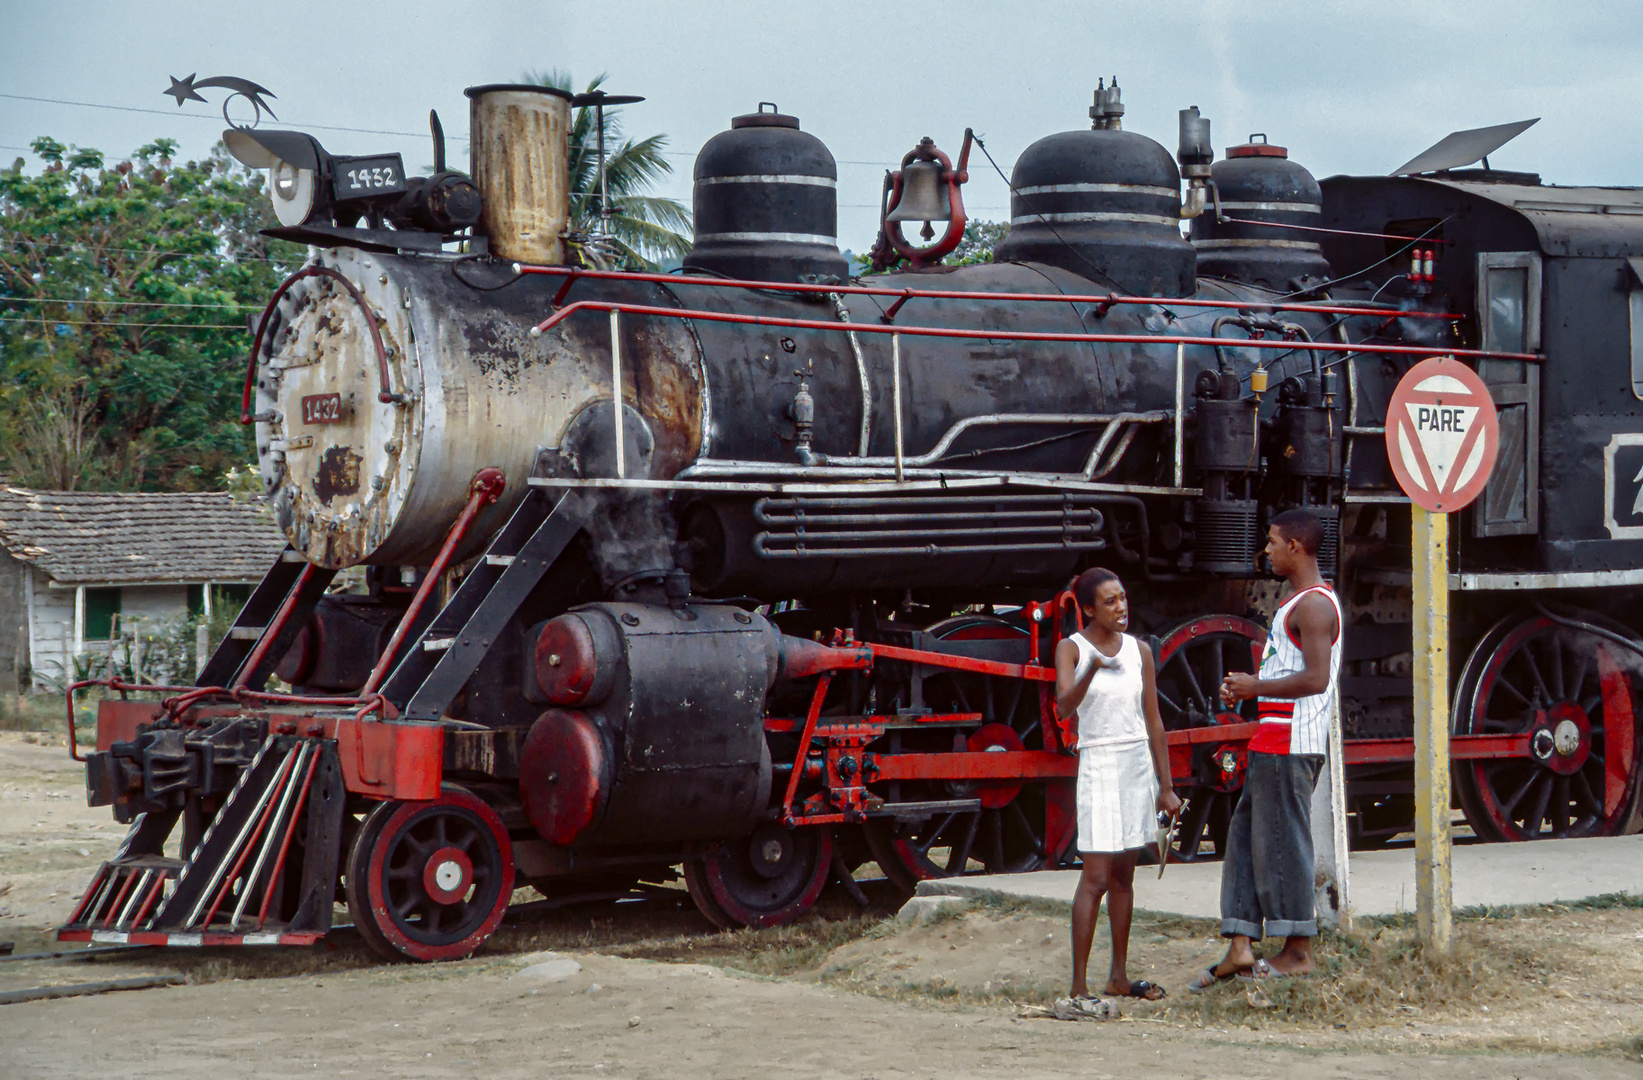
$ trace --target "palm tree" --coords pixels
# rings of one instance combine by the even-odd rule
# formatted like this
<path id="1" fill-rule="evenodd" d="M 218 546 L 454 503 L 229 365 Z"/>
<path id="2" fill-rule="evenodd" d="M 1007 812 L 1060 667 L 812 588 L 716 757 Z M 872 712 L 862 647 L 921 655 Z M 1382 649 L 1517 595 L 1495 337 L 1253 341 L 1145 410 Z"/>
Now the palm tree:
<path id="1" fill-rule="evenodd" d="M 643 194 L 655 181 L 673 171 L 663 152 L 668 137 L 659 134 L 637 141 L 623 139 L 618 107 L 608 106 L 603 109 L 606 185 L 614 212 L 608 217 L 611 253 L 627 267 L 655 268 L 654 258 L 683 257 L 692 247 L 690 211 L 677 200 Z M 570 231 L 585 238 L 600 232 L 598 157 L 599 138 L 594 107 L 576 108 L 569 139 L 569 165 Z M 571 91 L 572 76 L 556 68 L 547 72 L 526 72 L 521 82 Z M 585 93 L 598 89 L 608 76 L 602 73 L 588 83 Z M 586 252 L 589 258 L 598 258 L 598 253 Z"/>

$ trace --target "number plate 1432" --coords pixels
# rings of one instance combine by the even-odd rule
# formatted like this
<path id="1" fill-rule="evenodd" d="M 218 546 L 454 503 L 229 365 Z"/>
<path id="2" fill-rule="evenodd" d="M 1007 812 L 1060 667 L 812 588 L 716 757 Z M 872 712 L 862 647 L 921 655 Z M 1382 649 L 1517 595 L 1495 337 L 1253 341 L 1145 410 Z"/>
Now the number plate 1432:
<path id="1" fill-rule="evenodd" d="M 345 419 L 340 392 L 327 394 L 308 395 L 301 398 L 301 415 L 303 424 L 318 424 L 337 423 Z"/>

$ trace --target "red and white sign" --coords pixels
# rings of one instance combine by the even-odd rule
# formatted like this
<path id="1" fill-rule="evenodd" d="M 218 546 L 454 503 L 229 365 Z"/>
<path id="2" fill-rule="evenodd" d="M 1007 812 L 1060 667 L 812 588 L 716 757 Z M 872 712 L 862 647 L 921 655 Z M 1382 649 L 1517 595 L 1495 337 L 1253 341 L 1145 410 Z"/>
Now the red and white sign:
<path id="1" fill-rule="evenodd" d="M 1472 503 L 1487 485 L 1496 457 L 1499 439 L 1498 418 L 1487 386 L 1471 369 L 1451 357 L 1437 357 L 1418 362 L 1399 382 L 1388 405 L 1385 437 L 1388 456 L 1399 485 L 1415 504 L 1431 512 L 1455 512 Z"/>

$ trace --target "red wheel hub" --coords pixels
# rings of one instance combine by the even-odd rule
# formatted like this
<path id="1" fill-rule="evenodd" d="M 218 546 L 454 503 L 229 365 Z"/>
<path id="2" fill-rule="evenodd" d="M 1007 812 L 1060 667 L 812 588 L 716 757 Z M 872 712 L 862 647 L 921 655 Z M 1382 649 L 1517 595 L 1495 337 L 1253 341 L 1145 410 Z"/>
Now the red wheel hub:
<path id="1" fill-rule="evenodd" d="M 1225 746 L 1216 746 L 1209 756 L 1218 781 L 1210 785 L 1217 791 L 1229 793 L 1241 790 L 1248 765 L 1248 752 L 1244 749 L 1236 749 Z M 1215 714 L 1216 723 L 1220 725 L 1245 723 L 1245 718 L 1236 712 L 1222 711 Z"/>
<path id="2" fill-rule="evenodd" d="M 500 924 L 514 889 L 512 844 L 501 818 L 487 803 L 463 788 L 446 784 L 437 799 L 425 801 L 390 801 L 379 804 L 360 826 L 349 855 L 347 874 L 349 909 L 365 942 L 385 957 L 431 961 L 457 959 L 473 953 Z"/>
<path id="3" fill-rule="evenodd" d="M 1531 737 L 1530 747 L 1532 755 L 1544 766 L 1561 775 L 1570 775 L 1579 771 L 1588 759 L 1591 749 L 1591 724 L 1584 710 L 1574 703 L 1566 701 L 1558 703 L 1536 717 L 1536 728 Z"/>
<path id="4" fill-rule="evenodd" d="M 464 852 L 453 847 L 446 847 L 438 850 L 430 856 L 423 869 L 423 885 L 429 896 L 442 904 L 451 904 L 465 897 L 473 881 L 473 868 L 471 860 Z"/>
<path id="5" fill-rule="evenodd" d="M 1018 751 L 1026 749 L 1019 735 L 1009 726 L 1001 723 L 992 723 L 983 726 L 968 738 L 966 746 L 969 752 L 995 752 Z M 1022 785 L 1018 783 L 990 783 L 977 785 L 975 791 L 985 809 L 999 809 L 1007 805 L 1019 795 Z"/>

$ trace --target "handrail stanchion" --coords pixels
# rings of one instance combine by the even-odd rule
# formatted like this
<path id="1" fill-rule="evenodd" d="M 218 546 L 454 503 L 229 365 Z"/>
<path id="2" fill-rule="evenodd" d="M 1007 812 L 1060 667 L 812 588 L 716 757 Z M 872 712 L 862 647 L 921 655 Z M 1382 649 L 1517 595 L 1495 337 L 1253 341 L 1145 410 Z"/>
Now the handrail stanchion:
<path id="1" fill-rule="evenodd" d="M 901 371 L 900 333 L 892 333 L 891 338 L 892 350 L 892 380 L 894 423 L 894 439 L 895 473 L 897 482 L 904 481 L 903 418 Z"/>
<path id="2" fill-rule="evenodd" d="M 1177 343 L 1175 375 L 1174 462 L 1174 485 L 1177 489 L 1182 487 L 1184 476 L 1184 343 Z"/>
<path id="3" fill-rule="evenodd" d="M 613 308 L 610 312 L 611 358 L 613 386 L 614 431 L 615 443 L 615 473 L 617 479 L 625 479 L 625 449 L 620 338 L 620 310 Z"/>

